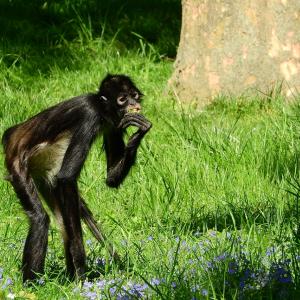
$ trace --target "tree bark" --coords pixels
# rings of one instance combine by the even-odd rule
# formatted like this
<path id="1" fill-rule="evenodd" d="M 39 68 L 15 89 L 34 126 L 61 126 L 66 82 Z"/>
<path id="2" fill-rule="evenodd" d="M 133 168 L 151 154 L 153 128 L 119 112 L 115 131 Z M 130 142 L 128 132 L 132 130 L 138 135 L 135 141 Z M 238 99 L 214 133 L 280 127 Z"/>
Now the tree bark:
<path id="1" fill-rule="evenodd" d="M 191 101 L 196 100 L 201 104 L 206 104 L 215 96 L 219 94 L 241 95 L 259 91 L 266 93 L 279 84 L 282 88 L 282 92 L 287 96 L 295 95 L 300 89 L 300 0 L 182 0 L 182 27 L 179 47 L 175 64 L 175 70 L 169 82 L 171 89 L 182 101 Z"/>

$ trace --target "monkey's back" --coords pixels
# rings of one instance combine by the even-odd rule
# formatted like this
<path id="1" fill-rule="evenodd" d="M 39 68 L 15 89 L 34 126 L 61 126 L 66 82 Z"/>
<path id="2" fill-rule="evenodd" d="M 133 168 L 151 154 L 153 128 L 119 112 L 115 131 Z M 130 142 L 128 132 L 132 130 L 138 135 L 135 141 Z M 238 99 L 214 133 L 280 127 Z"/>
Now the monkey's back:
<path id="1" fill-rule="evenodd" d="M 7 129 L 4 133 L 2 139 L 5 155 L 6 165 L 9 171 L 13 165 L 18 165 L 33 170 L 37 169 L 42 170 L 48 170 L 53 175 L 57 170 L 61 164 L 73 132 L 75 128 L 80 127 L 81 123 L 91 115 L 93 111 L 90 104 L 93 94 L 80 96 L 64 101 L 41 112 L 22 123 L 18 124 Z M 44 166 L 42 169 L 42 162 Z"/>

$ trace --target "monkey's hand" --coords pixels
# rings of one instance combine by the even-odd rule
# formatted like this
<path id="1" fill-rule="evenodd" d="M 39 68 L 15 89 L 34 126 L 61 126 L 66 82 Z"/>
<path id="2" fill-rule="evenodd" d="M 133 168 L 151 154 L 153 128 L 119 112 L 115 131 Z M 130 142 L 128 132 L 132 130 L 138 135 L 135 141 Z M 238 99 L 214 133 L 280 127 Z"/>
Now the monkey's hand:
<path id="1" fill-rule="evenodd" d="M 141 114 L 135 113 L 128 113 L 126 114 L 125 114 L 118 127 L 124 129 L 128 128 L 130 126 L 134 126 L 138 128 L 139 129 L 138 132 L 144 134 L 148 132 L 152 126 L 152 123 L 148 120 Z"/>

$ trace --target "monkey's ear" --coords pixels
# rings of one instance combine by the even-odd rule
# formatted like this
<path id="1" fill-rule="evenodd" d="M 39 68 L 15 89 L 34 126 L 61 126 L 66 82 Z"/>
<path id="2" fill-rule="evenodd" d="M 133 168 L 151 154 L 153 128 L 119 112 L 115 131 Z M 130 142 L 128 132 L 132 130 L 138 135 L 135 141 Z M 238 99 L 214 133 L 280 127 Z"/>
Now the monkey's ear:
<path id="1" fill-rule="evenodd" d="M 100 96 L 101 99 L 105 101 L 109 101 L 108 100 L 105 96 Z"/>

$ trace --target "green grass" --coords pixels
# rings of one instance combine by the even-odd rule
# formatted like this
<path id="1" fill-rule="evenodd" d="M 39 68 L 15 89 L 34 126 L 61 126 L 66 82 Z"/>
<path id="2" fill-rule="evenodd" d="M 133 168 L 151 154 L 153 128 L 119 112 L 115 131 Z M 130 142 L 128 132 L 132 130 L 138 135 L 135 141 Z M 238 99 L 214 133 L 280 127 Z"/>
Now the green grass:
<path id="1" fill-rule="evenodd" d="M 22 286 L 20 269 L 22 250 L 28 227 L 26 218 L 10 185 L 4 180 L 0 181 L 1 200 L 0 221 L 0 299 L 93 299 L 101 295 L 106 299 L 115 299 L 119 293 L 135 299 L 144 293 L 144 298 L 173 299 L 297 299 L 300 288 L 299 217 L 299 195 L 300 105 L 286 102 L 278 93 L 252 98 L 232 98 L 220 97 L 204 110 L 183 106 L 167 94 L 166 86 L 172 72 L 172 61 L 165 59 L 158 40 L 150 44 L 142 31 L 132 35 L 127 29 L 128 45 L 120 41 L 119 36 L 112 34 L 114 27 L 106 23 L 106 29 L 96 32 L 85 11 L 74 17 L 75 21 L 61 25 L 60 14 L 52 29 L 59 34 L 36 44 L 32 26 L 24 33 L 29 43 L 14 41 L 14 35 L 7 30 L 7 39 L 0 49 L 0 132 L 11 126 L 64 99 L 96 89 L 106 72 L 129 74 L 145 94 L 144 113 L 154 124 L 139 150 L 137 163 L 120 189 L 109 189 L 105 184 L 106 168 L 101 138 L 94 144 L 80 177 L 80 189 L 97 219 L 101 221 L 106 232 L 126 263 L 124 271 L 109 263 L 105 249 L 99 246 L 84 226 L 84 235 L 90 271 L 97 277 L 91 282 L 68 282 L 64 273 L 65 267 L 61 234 L 52 219 L 45 274 L 40 282 L 28 287 Z M 71 18 L 67 6 L 61 11 L 58 6 L 45 11 L 46 16 L 57 9 L 67 18 Z M 4 178 L 3 152 L 1 153 L 1 173 Z M 47 29 L 39 30 L 37 36 L 44 36 Z M 147 29 L 157 30 L 155 26 L 148 25 Z M 15 31 L 16 21 L 9 28 Z"/>

